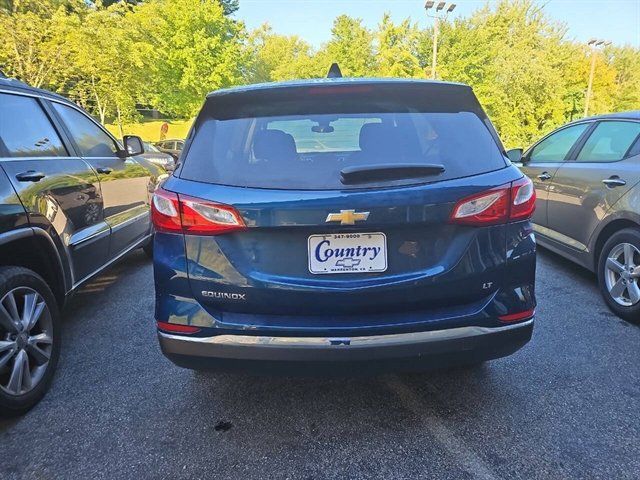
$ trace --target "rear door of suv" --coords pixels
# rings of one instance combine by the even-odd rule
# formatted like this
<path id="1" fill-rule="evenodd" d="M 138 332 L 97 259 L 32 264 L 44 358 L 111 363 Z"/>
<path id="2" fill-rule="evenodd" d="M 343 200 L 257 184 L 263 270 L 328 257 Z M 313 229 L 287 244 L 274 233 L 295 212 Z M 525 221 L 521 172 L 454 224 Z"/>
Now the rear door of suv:
<path id="1" fill-rule="evenodd" d="M 104 217 L 111 230 L 111 239 L 109 247 L 109 257 L 113 259 L 150 233 L 149 194 L 151 181 L 150 172 L 132 157 L 123 158 L 118 155 L 119 145 L 100 125 L 78 109 L 64 103 L 52 102 L 52 106 L 67 131 L 76 149 L 82 157 L 97 173 L 104 205 Z"/>
<path id="2" fill-rule="evenodd" d="M 3 167 L 28 213 L 31 224 L 48 231 L 61 250 L 67 252 L 71 260 L 74 284 L 104 264 L 107 257 L 110 229 L 103 216 L 103 204 L 97 176 L 88 164 L 75 155 L 67 137 L 48 109 L 46 100 L 16 92 L 0 92 L 0 153 Z"/>

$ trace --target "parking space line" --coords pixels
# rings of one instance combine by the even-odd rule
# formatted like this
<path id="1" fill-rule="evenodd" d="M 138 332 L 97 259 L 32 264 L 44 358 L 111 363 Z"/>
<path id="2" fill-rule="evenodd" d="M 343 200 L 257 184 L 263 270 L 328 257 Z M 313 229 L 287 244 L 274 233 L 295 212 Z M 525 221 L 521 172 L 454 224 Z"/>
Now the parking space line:
<path id="1" fill-rule="evenodd" d="M 420 398 L 418 394 L 395 375 L 385 377 L 384 382 L 389 389 L 398 396 L 403 406 L 420 419 L 428 428 L 430 432 L 452 457 L 458 460 L 459 466 L 469 473 L 474 479 L 487 480 L 496 480 L 500 477 L 495 474 L 487 464 L 471 450 L 465 446 L 463 440 L 456 436 L 443 421 L 438 418 L 436 412 Z"/>

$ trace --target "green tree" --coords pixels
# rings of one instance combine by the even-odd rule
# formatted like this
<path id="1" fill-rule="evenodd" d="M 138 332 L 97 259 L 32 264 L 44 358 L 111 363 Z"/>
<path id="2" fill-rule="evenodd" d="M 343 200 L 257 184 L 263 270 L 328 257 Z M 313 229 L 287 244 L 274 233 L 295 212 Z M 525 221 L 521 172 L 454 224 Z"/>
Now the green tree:
<path id="1" fill-rule="evenodd" d="M 66 43 L 67 36 L 79 22 L 77 14 L 69 14 L 66 7 L 55 1 L 13 1 L 11 10 L 0 9 L 0 67 L 7 76 L 15 77 L 36 87 L 56 88 L 68 74 L 73 64 L 73 59 Z"/>
<path id="2" fill-rule="evenodd" d="M 67 36 L 68 49 L 72 49 L 75 72 L 74 77 L 67 82 L 66 89 L 71 96 L 93 113 L 104 123 L 107 116 L 115 118 L 120 127 L 123 121 L 129 121 L 137 117 L 136 104 L 140 99 L 146 83 L 146 67 L 145 60 L 150 51 L 149 47 L 141 50 L 140 43 L 142 37 L 133 24 L 132 7 L 125 2 L 117 2 L 106 8 L 92 9 L 77 28 Z"/>
<path id="3" fill-rule="evenodd" d="M 146 42 L 150 47 L 146 61 L 148 67 L 146 97 L 150 103 L 168 113 L 183 117 L 195 115 L 205 95 L 213 90 L 242 83 L 244 70 L 249 61 L 244 43 L 246 38 L 244 25 L 225 16 L 222 6 L 217 2 L 194 0 L 157 0 L 143 3 L 134 8 L 133 20 L 141 35 L 146 36 Z"/>
<path id="4" fill-rule="evenodd" d="M 640 49 L 628 45 L 621 47 L 609 46 L 605 52 L 609 64 L 615 72 L 615 89 L 612 96 L 612 110 L 619 111 L 640 109 Z"/>
<path id="5" fill-rule="evenodd" d="M 218 0 L 223 8 L 224 13 L 225 15 L 229 15 L 236 12 L 239 8 L 239 0 Z"/>
<path id="6" fill-rule="evenodd" d="M 417 27 L 407 19 L 396 25 L 387 12 L 383 17 L 376 33 L 377 41 L 377 75 L 384 77 L 420 77 L 424 75 L 418 56 L 419 46 L 418 42 L 419 34 Z"/>
<path id="7" fill-rule="evenodd" d="M 298 36 L 287 36 L 274 34 L 270 26 L 266 24 L 251 33 L 248 46 L 249 55 L 253 58 L 247 79 L 251 83 L 288 80 L 299 78 L 310 78 L 322 76 L 322 67 L 318 64 L 317 59 L 310 45 Z"/>
<path id="8" fill-rule="evenodd" d="M 370 76 L 375 68 L 375 58 L 372 33 L 362 25 L 362 19 L 355 19 L 345 15 L 341 15 L 334 20 L 330 40 L 323 50 L 321 57 L 326 59 L 327 66 L 334 62 L 338 63 L 344 76 L 357 77 Z"/>
<path id="9" fill-rule="evenodd" d="M 457 20 L 454 24 L 443 24 L 438 61 L 438 70 L 443 79 L 463 82 L 472 86 L 507 145 L 514 146 L 527 145 L 540 136 L 541 132 L 546 132 L 565 122 L 572 94 L 581 77 L 575 73 L 567 77 L 567 72 L 580 69 L 574 63 L 576 58 L 584 59 L 581 53 L 564 40 L 564 27 L 551 21 L 539 6 L 529 0 L 502 0 L 494 8 L 486 6 L 475 12 L 469 18 Z"/>
<path id="10" fill-rule="evenodd" d="M 211 1 L 218 1 L 222 7 L 225 15 L 229 15 L 235 12 L 239 9 L 239 0 L 208 0 Z M 142 2 L 142 0 L 97 0 L 90 2 L 96 4 L 101 4 L 101 6 L 106 7 L 119 3 L 138 4 Z M 10 2 L 13 0 L 1 0 L 6 2 Z"/>

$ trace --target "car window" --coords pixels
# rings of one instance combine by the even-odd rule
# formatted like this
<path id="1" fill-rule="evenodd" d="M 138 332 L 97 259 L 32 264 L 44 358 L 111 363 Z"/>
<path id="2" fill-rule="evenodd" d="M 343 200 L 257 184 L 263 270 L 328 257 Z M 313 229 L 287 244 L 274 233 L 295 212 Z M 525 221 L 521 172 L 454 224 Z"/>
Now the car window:
<path id="1" fill-rule="evenodd" d="M 640 123 L 621 121 L 604 121 L 597 126 L 586 141 L 577 158 L 577 161 L 586 162 L 610 162 L 622 160 L 640 133 Z"/>
<path id="2" fill-rule="evenodd" d="M 83 157 L 117 157 L 118 147 L 109 135 L 108 135 L 84 114 L 73 108 L 53 101 L 53 106 L 62 118 L 78 146 Z"/>
<path id="3" fill-rule="evenodd" d="M 0 94 L 0 139 L 4 148 L 0 148 L 0 152 L 5 149 L 10 157 L 61 156 L 67 156 L 68 154 L 60 138 L 36 99 L 24 96 L 7 94 Z"/>
<path id="4" fill-rule="evenodd" d="M 360 150 L 359 141 L 359 133 L 365 124 L 382 122 L 380 118 L 353 117 L 344 117 L 331 121 L 332 134 L 330 135 L 322 129 L 314 128 L 315 124 L 310 118 L 293 120 L 275 120 L 268 123 L 268 130 L 281 130 L 293 137 L 295 142 L 298 153 L 308 153 L 320 151 L 335 152 L 354 152 Z"/>
<path id="5" fill-rule="evenodd" d="M 472 112 L 399 112 L 387 113 L 341 113 L 244 118 L 225 120 L 207 120 L 195 135 L 183 173 L 184 178 L 223 184 L 265 188 L 318 189 L 363 188 L 357 185 L 344 185 L 341 180 L 341 172 L 344 168 L 382 164 L 442 164 L 446 171 L 426 181 L 439 181 L 474 175 L 504 168 L 505 160 L 495 141 L 481 119 Z M 416 180 L 399 180 L 397 184 L 416 183 Z"/>
<path id="6" fill-rule="evenodd" d="M 184 142 L 180 141 L 179 141 L 177 142 L 176 143 L 176 149 L 180 149 L 179 150 L 183 149 L 184 145 Z"/>
<path id="7" fill-rule="evenodd" d="M 145 152 L 149 152 L 160 153 L 160 149 L 159 151 L 158 148 L 152 144 L 148 142 L 143 142 L 144 150 Z"/>
<path id="8" fill-rule="evenodd" d="M 583 123 L 565 128 L 547 137 L 534 147 L 529 157 L 529 161 L 534 162 L 562 162 L 565 158 L 575 143 L 591 124 Z"/>

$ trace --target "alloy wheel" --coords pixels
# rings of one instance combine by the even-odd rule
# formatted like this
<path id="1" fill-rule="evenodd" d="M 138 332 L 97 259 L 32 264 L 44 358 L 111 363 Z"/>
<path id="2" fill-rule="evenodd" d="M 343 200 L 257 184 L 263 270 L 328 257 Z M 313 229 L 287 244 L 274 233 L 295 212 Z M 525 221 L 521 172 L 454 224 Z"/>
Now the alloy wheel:
<path id="1" fill-rule="evenodd" d="M 0 389 L 8 394 L 16 396 L 25 394 L 32 390 L 42 379 L 45 373 L 51 357 L 53 346 L 53 325 L 50 311 L 43 297 L 33 289 L 26 287 L 17 287 L 8 292 L 0 301 Z"/>
<path id="2" fill-rule="evenodd" d="M 607 257 L 605 268 L 605 283 L 609 293 L 615 302 L 622 306 L 629 307 L 634 305 L 640 302 L 640 288 L 638 280 L 640 276 L 640 250 L 630 243 L 622 243 L 613 247 Z"/>

